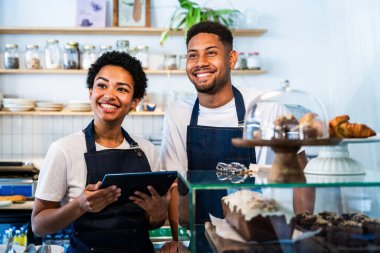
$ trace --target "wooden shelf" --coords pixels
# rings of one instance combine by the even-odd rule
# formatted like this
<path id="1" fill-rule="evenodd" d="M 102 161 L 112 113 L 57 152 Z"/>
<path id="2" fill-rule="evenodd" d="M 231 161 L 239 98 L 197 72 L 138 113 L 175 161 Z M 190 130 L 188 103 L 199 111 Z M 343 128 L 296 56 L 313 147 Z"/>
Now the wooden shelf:
<path id="1" fill-rule="evenodd" d="M 68 74 L 66 75 L 80 74 L 84 75 L 87 74 L 87 70 L 79 69 L 81 70 L 63 69 L 54 69 L 56 70 L 45 69 L 0 69 L 0 74 Z M 182 75 L 186 74 L 185 70 L 145 70 L 146 74 L 157 75 Z M 264 70 L 233 70 L 233 74 L 236 75 L 257 75 L 266 73 L 266 71 Z"/>
<path id="2" fill-rule="evenodd" d="M 145 35 L 159 35 L 165 30 L 162 28 L 131 28 L 117 27 L 95 28 L 73 27 L 0 27 L 0 34 L 70 34 L 93 35 Z M 238 36 L 260 36 L 268 31 L 265 29 L 239 29 L 237 30 L 232 30 L 233 35 Z M 175 35 L 182 35 L 184 34 L 183 30 L 177 30 L 175 31 L 171 31 L 170 34 Z"/>
<path id="3" fill-rule="evenodd" d="M 4 111 L 0 111 L 0 115 L 23 115 L 44 116 L 92 116 L 94 112 L 73 112 L 68 110 L 65 110 L 57 112 L 43 111 L 24 111 L 20 112 Z M 165 112 L 159 111 L 147 112 L 143 111 L 145 112 L 132 112 L 127 115 L 131 116 L 163 116 Z"/>

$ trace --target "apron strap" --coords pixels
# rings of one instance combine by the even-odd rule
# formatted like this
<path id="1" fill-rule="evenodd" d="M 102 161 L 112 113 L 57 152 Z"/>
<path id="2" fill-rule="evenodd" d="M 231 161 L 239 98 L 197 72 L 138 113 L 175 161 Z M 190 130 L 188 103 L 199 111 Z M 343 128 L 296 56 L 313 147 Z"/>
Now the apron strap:
<path id="1" fill-rule="evenodd" d="M 240 126 L 244 123 L 245 111 L 245 106 L 243 97 L 239 90 L 233 86 L 232 87 L 235 100 L 235 106 L 237 114 L 238 124 Z M 198 122 L 199 108 L 199 99 L 197 98 L 193 107 L 192 113 L 191 115 L 190 126 L 196 126 Z"/>
<path id="2" fill-rule="evenodd" d="M 82 131 L 84 132 L 85 136 L 87 151 L 89 153 L 95 153 L 96 151 L 95 141 L 94 132 L 94 120 L 92 120 L 88 126 L 83 130 Z"/>
<path id="3" fill-rule="evenodd" d="M 94 120 L 92 120 L 88 126 L 83 130 L 82 131 L 84 132 L 85 136 L 87 151 L 89 153 L 95 153 L 96 151 L 95 139 L 94 134 Z M 130 144 L 131 149 L 138 149 L 139 147 L 138 143 L 134 141 L 126 131 L 122 128 L 121 129 L 122 133 L 127 142 Z"/>
<path id="4" fill-rule="evenodd" d="M 138 143 L 134 141 L 126 131 L 122 128 L 121 127 L 121 132 L 122 130 L 123 135 L 126 140 L 130 145 L 131 149 L 138 148 L 139 148 Z"/>

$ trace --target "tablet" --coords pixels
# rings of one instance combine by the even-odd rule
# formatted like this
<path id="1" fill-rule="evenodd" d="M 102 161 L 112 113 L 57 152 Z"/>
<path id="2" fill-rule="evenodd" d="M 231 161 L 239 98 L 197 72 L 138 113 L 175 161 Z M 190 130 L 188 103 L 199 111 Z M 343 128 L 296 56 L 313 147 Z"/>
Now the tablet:
<path id="1" fill-rule="evenodd" d="M 151 195 L 147 187 L 149 185 L 153 187 L 158 193 L 161 196 L 165 195 L 177 177 L 177 171 L 161 171 L 159 172 L 148 172 L 130 173 L 108 174 L 105 175 L 102 181 L 101 188 L 105 188 L 114 185 L 121 189 L 121 195 L 117 202 L 132 202 L 129 198 L 135 191 L 139 191 Z"/>

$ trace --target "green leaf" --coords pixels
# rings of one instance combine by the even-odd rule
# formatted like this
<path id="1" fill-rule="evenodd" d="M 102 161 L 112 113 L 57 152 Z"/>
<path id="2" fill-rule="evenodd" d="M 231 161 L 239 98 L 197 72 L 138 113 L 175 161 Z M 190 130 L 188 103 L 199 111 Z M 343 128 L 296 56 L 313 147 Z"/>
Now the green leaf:
<path id="1" fill-rule="evenodd" d="M 169 30 L 165 30 L 165 31 L 161 33 L 160 41 L 160 45 L 163 46 L 166 41 L 168 37 Z"/>
<path id="2" fill-rule="evenodd" d="M 177 29 L 184 28 L 185 32 L 192 26 L 197 23 L 204 21 L 209 20 L 221 23 L 228 27 L 232 26 L 234 21 L 233 14 L 241 14 L 240 10 L 232 9 L 213 9 L 204 7 L 200 7 L 199 4 L 189 0 L 178 0 L 180 6 L 174 12 L 170 19 L 169 26 L 161 35 L 160 42 L 161 45 L 167 40 L 169 31 L 173 29 Z"/>
<path id="3" fill-rule="evenodd" d="M 199 23 L 201 19 L 201 10 L 200 8 L 196 8 L 195 10 L 194 8 L 194 24 Z"/>
<path id="4" fill-rule="evenodd" d="M 180 0 L 180 7 L 185 9 L 189 9 L 188 10 L 194 7 L 198 6 L 199 5 L 194 2 L 186 0 Z"/>

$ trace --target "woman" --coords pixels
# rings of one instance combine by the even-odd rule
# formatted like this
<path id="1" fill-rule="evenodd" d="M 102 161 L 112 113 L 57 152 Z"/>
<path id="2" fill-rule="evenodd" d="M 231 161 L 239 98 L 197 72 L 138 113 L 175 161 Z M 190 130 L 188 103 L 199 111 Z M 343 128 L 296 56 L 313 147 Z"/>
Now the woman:
<path id="1" fill-rule="evenodd" d="M 170 200 L 170 190 L 166 195 L 161 197 L 152 187 L 148 187 L 151 196 L 140 192 L 136 192 L 137 197 L 129 197 L 133 202 L 120 204 L 114 203 L 123 193 L 116 186 L 100 189 L 101 181 L 105 173 L 146 172 L 157 169 L 157 159 L 158 155 L 152 143 L 144 139 L 136 137 L 131 138 L 121 126 L 126 115 L 137 106 L 145 93 L 147 85 L 147 79 L 139 61 L 127 54 L 113 51 L 103 54 L 91 67 L 88 72 L 87 83 L 94 119 L 85 130 L 70 135 L 52 143 L 47 154 L 40 174 L 32 216 L 32 226 L 34 233 L 40 236 L 56 232 L 72 223 L 74 231 L 68 252 L 153 252 L 153 247 L 149 237 L 148 229 L 160 227 L 166 220 L 168 213 L 168 204 Z"/>

